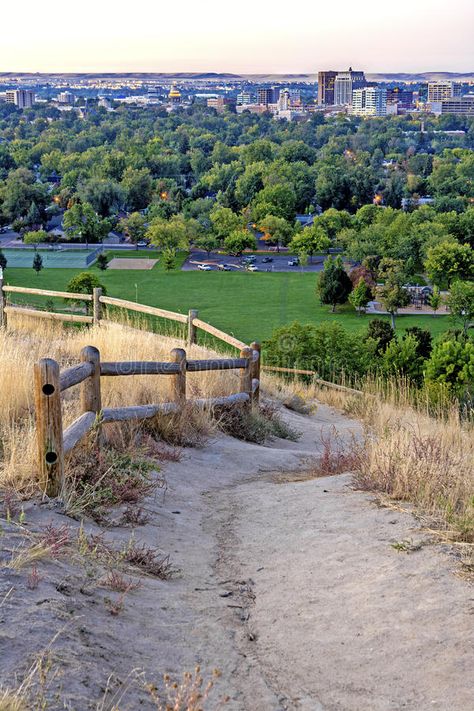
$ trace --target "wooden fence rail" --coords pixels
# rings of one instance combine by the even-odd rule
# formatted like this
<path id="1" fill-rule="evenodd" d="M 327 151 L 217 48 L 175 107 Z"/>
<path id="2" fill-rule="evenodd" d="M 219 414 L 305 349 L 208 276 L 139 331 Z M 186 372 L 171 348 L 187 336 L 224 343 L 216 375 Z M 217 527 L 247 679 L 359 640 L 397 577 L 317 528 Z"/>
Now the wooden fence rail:
<path id="1" fill-rule="evenodd" d="M 101 425 L 106 423 L 148 419 L 160 414 L 168 415 L 181 412 L 187 403 L 186 390 L 188 372 L 226 370 L 238 370 L 240 374 L 240 391 L 231 395 L 190 401 L 195 407 L 232 406 L 236 405 L 257 406 L 259 398 L 260 376 L 260 345 L 254 342 L 251 347 L 243 346 L 239 358 L 224 359 L 188 360 L 185 350 L 178 348 L 171 350 L 169 362 L 101 362 L 99 350 L 89 345 L 81 351 L 81 362 L 60 372 L 59 363 L 51 359 L 41 359 L 34 367 L 38 463 L 44 491 L 51 497 L 60 496 L 64 481 L 64 459 L 88 433 L 95 428 L 99 445 Z M 101 395 L 101 378 L 106 376 L 167 375 L 170 380 L 170 402 L 114 408 L 102 408 Z M 80 384 L 80 416 L 64 431 L 63 426 L 61 392 Z"/>
<path id="2" fill-rule="evenodd" d="M 121 299 L 103 295 L 100 288 L 95 288 L 92 295 L 15 286 L 5 285 L 0 276 L 0 327 L 6 327 L 8 315 L 21 315 L 58 321 L 88 324 L 98 324 L 105 320 L 103 314 L 103 307 L 110 307 L 165 319 L 187 326 L 187 342 L 188 346 L 198 343 L 198 329 L 235 348 L 241 350 L 247 344 L 198 318 L 198 310 L 194 309 L 189 310 L 188 315 Z M 6 294 L 19 294 L 54 297 L 87 304 L 90 313 L 84 314 L 61 313 L 8 304 Z"/>

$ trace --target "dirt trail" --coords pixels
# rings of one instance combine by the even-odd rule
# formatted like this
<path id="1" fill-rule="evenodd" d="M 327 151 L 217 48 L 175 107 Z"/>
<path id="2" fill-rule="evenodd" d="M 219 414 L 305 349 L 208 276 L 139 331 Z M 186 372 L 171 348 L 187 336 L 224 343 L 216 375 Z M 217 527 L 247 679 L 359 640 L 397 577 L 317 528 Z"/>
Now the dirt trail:
<path id="1" fill-rule="evenodd" d="M 91 581 L 88 569 L 69 558 L 42 564 L 43 578 L 36 590 L 27 590 L 25 571 L 0 573 L 0 602 L 6 592 L 14 588 L 0 608 L 0 682 L 10 681 L 25 668 L 29 654 L 44 647 L 58 629 L 64 629 L 53 647 L 60 674 L 52 686 L 61 690 L 62 701 L 51 708 L 92 709 L 101 698 L 108 676 L 113 673 L 112 690 L 136 668 L 144 670 L 148 679 L 158 680 L 163 672 L 179 675 L 199 663 L 206 673 L 216 667 L 223 672 L 216 689 L 232 698 L 226 707 L 234 711 L 277 711 L 296 708 L 305 711 L 467 711 L 473 707 L 473 631 L 474 591 L 454 574 L 456 562 L 447 549 L 431 545 L 415 545 L 427 541 L 410 514 L 376 507 L 370 495 L 352 490 L 349 475 L 300 482 L 292 473 L 305 457 L 321 450 L 321 433 L 335 427 L 344 438 L 359 430 L 358 424 L 323 406 L 311 418 L 289 413 L 285 417 L 304 434 L 298 443 L 278 441 L 265 448 L 221 436 L 201 450 L 187 450 L 181 462 L 165 466 L 168 489 L 146 503 L 153 520 L 135 531 L 135 538 L 168 552 L 179 573 L 169 582 L 145 577 L 141 588 L 127 595 L 124 609 L 117 617 L 107 613 L 104 600 L 108 592 Z M 26 510 L 26 521 L 32 531 L 52 520 L 62 524 L 67 520 L 51 509 L 32 503 Z M 131 682 L 119 709 L 152 708 L 143 691 Z M 0 548 L 6 551 L 17 540 L 14 526 L 5 523 Z M 131 531 L 116 527 L 106 532 L 108 540 L 127 541 Z M 396 551 L 390 543 L 412 539 L 416 550 L 410 553 Z"/>

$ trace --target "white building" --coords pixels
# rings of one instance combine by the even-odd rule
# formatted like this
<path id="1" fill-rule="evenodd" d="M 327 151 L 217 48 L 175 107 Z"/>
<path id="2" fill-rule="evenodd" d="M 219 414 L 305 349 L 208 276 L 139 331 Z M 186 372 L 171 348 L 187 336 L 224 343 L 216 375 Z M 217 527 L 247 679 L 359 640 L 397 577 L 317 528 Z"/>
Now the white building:
<path id="1" fill-rule="evenodd" d="M 34 92 L 29 90 L 18 89 L 16 90 L 10 90 L 6 92 L 6 102 L 14 104 L 21 109 L 30 108 L 34 105 L 35 101 L 35 96 Z"/>
<path id="2" fill-rule="evenodd" d="M 290 90 L 286 88 L 286 89 L 281 90 L 279 94 L 279 98 L 277 104 L 277 111 L 287 111 L 290 106 Z"/>
<path id="3" fill-rule="evenodd" d="M 354 90 L 364 87 L 366 83 L 364 72 L 354 71 L 350 67 L 348 72 L 339 72 L 336 76 L 334 84 L 334 104 L 341 106 L 352 106 L 352 95 Z"/>
<path id="4" fill-rule="evenodd" d="M 248 105 L 252 103 L 252 97 L 250 93 L 248 92 L 240 92 L 237 96 L 237 105 Z"/>
<path id="5" fill-rule="evenodd" d="M 363 87 L 365 88 L 354 89 L 352 97 L 352 114 L 359 116 L 383 116 L 387 115 L 387 93 L 386 89 L 375 87 Z"/>

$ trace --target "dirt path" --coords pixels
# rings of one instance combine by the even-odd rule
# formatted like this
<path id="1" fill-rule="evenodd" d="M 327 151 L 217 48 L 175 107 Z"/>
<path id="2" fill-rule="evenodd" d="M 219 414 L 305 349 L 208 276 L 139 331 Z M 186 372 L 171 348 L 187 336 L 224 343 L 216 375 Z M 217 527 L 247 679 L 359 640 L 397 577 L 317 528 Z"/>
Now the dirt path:
<path id="1" fill-rule="evenodd" d="M 300 482 L 291 472 L 300 467 L 302 458 L 321 450 L 321 433 L 335 426 L 344 438 L 359 426 L 322 405 L 312 419 L 288 413 L 288 420 L 304 433 L 298 444 L 278 441 L 270 447 L 260 447 L 221 436 L 202 450 L 187 450 L 181 462 L 166 465 L 168 489 L 147 504 L 153 521 L 135 531 L 136 539 L 167 551 L 179 573 L 169 582 L 144 577 L 142 587 L 128 595 L 122 613 L 110 616 L 105 606 L 106 591 L 92 582 L 87 568 L 68 558 L 43 564 L 43 579 L 36 590 L 27 590 L 24 571 L 0 575 L 0 601 L 8 590 L 12 591 L 0 609 L 0 681 L 8 681 L 25 667 L 29 654 L 44 647 L 58 629 L 63 629 L 53 649 L 60 673 L 52 686 L 60 691 L 62 701 L 51 708 L 93 709 L 104 694 L 107 677 L 112 673 L 111 690 L 129 685 L 119 709 L 152 708 L 139 684 L 126 681 L 132 669 L 144 670 L 148 679 L 158 680 L 164 671 L 176 676 L 200 663 L 206 674 L 216 667 L 223 672 L 216 689 L 232 697 L 226 707 L 234 711 L 277 711 L 296 708 L 305 711 L 469 711 L 474 693 L 472 670 L 474 591 L 454 574 L 456 562 L 441 546 L 419 545 L 426 540 L 410 514 L 376 507 L 369 495 L 352 490 L 349 475 Z M 64 523 L 66 519 L 48 508 L 32 504 L 25 513 L 31 531 L 48 522 Z M 6 523 L 0 547 L 8 550 L 15 538 L 15 528 Z M 115 527 L 105 534 L 117 543 L 129 539 L 130 531 Z M 413 540 L 412 553 L 396 551 L 392 542 Z M 110 697 L 103 709 L 113 708 Z"/>

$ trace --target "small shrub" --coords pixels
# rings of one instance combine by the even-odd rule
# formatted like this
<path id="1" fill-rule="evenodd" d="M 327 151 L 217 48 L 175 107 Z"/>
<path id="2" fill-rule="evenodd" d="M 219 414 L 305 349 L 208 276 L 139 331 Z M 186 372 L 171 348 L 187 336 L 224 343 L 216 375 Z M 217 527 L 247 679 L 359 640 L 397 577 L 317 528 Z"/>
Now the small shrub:
<path id="1" fill-rule="evenodd" d="M 139 544 L 131 540 L 127 546 L 122 552 L 122 557 L 124 561 L 143 572 L 163 580 L 169 579 L 173 573 L 169 555 L 163 555 L 156 550 L 144 544 Z"/>
<path id="2" fill-rule="evenodd" d="M 187 403 L 183 409 L 178 413 L 167 415 L 158 415 L 144 423 L 145 431 L 169 444 L 173 446 L 194 447 L 198 448 L 203 447 L 209 438 L 213 431 L 211 420 L 207 411 L 196 408 L 191 403 Z"/>
<path id="3" fill-rule="evenodd" d="M 246 406 L 236 407 L 221 406 L 214 409 L 214 416 L 221 431 L 229 435 L 242 440 L 262 444 L 269 439 L 278 438 L 295 441 L 299 438 L 300 434 L 283 421 L 274 405 L 263 404 L 257 409 L 250 409 Z"/>

